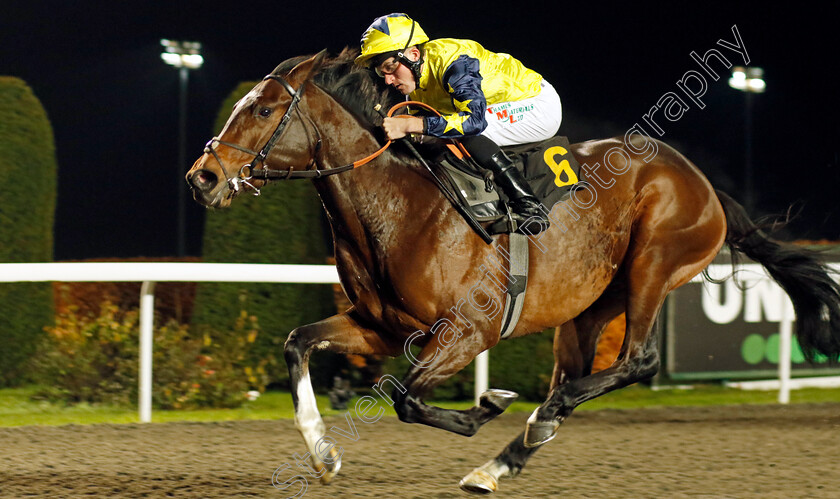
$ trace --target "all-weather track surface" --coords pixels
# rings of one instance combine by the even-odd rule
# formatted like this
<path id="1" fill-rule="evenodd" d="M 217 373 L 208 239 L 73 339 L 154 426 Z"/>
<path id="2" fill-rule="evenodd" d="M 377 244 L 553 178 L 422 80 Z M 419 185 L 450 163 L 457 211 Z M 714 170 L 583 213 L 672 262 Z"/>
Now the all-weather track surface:
<path id="1" fill-rule="evenodd" d="M 840 403 L 784 406 L 740 406 L 577 412 L 561 428 L 556 439 L 539 450 L 519 477 L 501 480 L 497 498 L 559 497 L 568 498 L 784 498 L 799 497 L 836 498 L 840 492 Z M 272 472 L 286 462 L 295 468 L 294 454 L 304 455 L 305 448 L 291 420 L 212 423 L 186 423 L 0 428 L 0 497 L 289 497 L 296 488 L 281 491 L 271 486 Z M 457 487 L 462 476 L 497 454 L 524 426 L 528 414 L 503 415 L 468 438 L 417 425 L 407 425 L 389 416 L 369 425 L 354 419 L 358 432 L 358 441 L 335 435 L 344 452 L 342 470 L 331 485 L 325 486 L 310 478 L 305 498 L 377 497 L 382 498 L 449 498 L 469 496 Z M 325 424 L 348 428 L 344 416 L 328 418 Z M 281 476 L 291 477 L 291 469 Z"/>

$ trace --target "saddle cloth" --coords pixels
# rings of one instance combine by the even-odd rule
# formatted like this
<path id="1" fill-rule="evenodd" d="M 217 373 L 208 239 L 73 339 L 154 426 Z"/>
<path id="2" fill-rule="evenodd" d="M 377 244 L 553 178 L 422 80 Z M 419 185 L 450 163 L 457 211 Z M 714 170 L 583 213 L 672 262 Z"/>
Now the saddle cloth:
<path id="1" fill-rule="evenodd" d="M 487 231 L 491 234 L 509 233 L 516 229 L 509 215 L 508 200 L 504 193 L 496 187 L 492 180 L 492 173 L 480 167 L 470 158 L 459 157 L 450 150 L 445 150 L 434 161 L 440 176 L 457 198 L 459 203 L 479 222 L 490 222 Z M 537 198 L 549 212 L 556 203 L 567 197 L 571 187 L 578 182 L 580 174 L 580 164 L 570 151 L 569 142 L 566 137 L 554 137 L 540 143 L 520 145 L 502 148 L 513 161 L 531 187 Z"/>

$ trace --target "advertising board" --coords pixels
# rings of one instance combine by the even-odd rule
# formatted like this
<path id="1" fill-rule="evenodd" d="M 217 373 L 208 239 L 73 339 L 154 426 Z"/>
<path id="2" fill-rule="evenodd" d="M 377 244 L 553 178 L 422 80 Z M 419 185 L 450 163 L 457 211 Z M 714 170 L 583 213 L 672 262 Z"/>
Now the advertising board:
<path id="1" fill-rule="evenodd" d="M 719 284 L 711 283 L 699 276 L 669 295 L 663 313 L 665 336 L 665 355 L 664 374 L 671 379 L 737 379 L 777 376 L 779 357 L 779 326 L 783 317 L 794 318 L 792 303 L 780 286 L 770 279 L 762 266 L 747 260 L 734 272 L 729 255 L 722 252 L 707 269 L 711 277 L 725 280 Z M 831 366 L 826 358 L 818 358 L 815 364 L 807 363 L 794 336 L 791 360 L 793 376 L 827 375 L 840 373 L 837 363 Z M 832 251 L 825 254 L 825 261 L 836 270 L 840 267 L 840 252 Z"/>

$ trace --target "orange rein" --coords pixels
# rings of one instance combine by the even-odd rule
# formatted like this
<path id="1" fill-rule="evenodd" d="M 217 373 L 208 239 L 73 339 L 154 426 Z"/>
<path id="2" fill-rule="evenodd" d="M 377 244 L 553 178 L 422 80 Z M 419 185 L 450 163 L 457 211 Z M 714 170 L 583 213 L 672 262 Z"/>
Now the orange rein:
<path id="1" fill-rule="evenodd" d="M 424 103 L 417 101 L 405 101 L 397 104 L 390 108 L 386 116 L 391 118 L 395 111 L 403 107 L 411 105 L 423 108 L 432 112 L 438 116 L 441 116 L 439 112 L 432 107 Z M 379 156 L 392 144 L 392 140 L 389 139 L 384 146 L 375 152 L 368 156 L 352 163 L 354 169 L 366 164 Z M 460 142 L 457 142 L 457 146 L 461 153 L 466 156 L 469 156 L 466 150 Z M 401 115 L 400 117 L 411 117 L 407 115 Z"/>

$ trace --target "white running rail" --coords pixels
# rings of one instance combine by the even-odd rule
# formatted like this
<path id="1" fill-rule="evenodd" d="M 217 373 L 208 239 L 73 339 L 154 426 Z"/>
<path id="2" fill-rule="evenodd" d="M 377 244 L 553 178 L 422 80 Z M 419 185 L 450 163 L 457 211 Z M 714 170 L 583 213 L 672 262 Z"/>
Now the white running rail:
<path id="1" fill-rule="evenodd" d="M 274 283 L 338 283 L 338 274 L 334 265 L 251 264 L 148 262 L 81 262 L 77 263 L 40 263 L 0 264 L 0 282 L 142 282 L 140 301 L 140 324 L 139 420 L 144 423 L 151 421 L 152 383 L 152 359 L 154 304 L 154 290 L 156 282 L 251 282 Z"/>
<path id="2" fill-rule="evenodd" d="M 70 262 L 66 263 L 0 263 L 0 283 L 7 282 L 142 282 L 140 301 L 140 319 L 139 418 L 141 422 L 151 422 L 154 291 L 156 282 L 250 282 L 273 283 L 318 283 L 331 284 L 339 282 L 336 267 L 331 265 L 255 264 L 151 262 Z M 488 351 L 478 355 L 476 367 L 475 401 L 488 388 Z"/>

